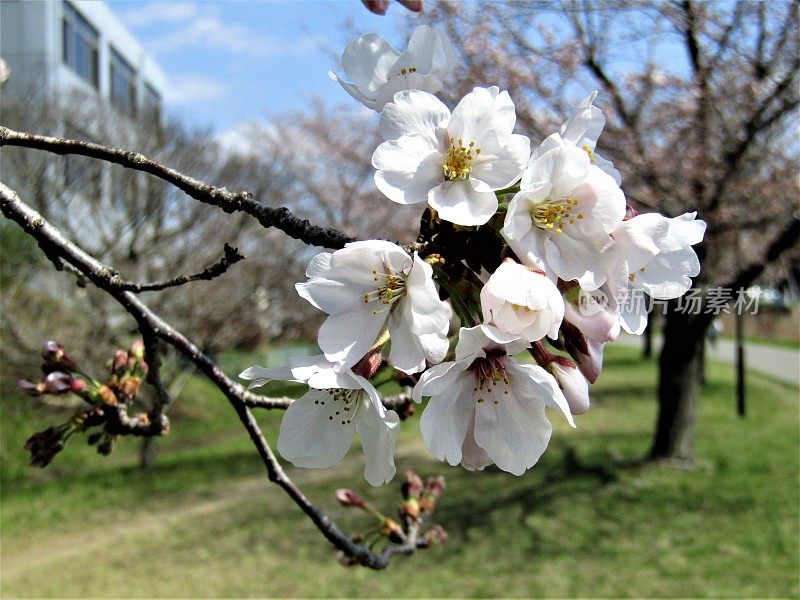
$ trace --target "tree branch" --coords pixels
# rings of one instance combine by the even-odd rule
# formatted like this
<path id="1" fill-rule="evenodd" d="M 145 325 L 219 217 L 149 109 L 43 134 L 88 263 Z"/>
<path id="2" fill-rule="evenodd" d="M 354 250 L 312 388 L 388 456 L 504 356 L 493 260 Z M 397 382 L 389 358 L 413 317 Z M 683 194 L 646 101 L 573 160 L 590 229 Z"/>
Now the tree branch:
<path id="1" fill-rule="evenodd" d="M 68 262 L 93 283 L 116 299 L 137 322 L 141 332 L 151 340 L 155 338 L 165 341 L 189 358 L 222 392 L 233 407 L 255 446 L 265 466 L 269 480 L 279 485 L 308 516 L 325 537 L 337 548 L 360 564 L 375 569 L 385 568 L 394 554 L 408 554 L 428 544 L 425 540 L 414 540 L 400 546 L 390 546 L 377 555 L 364 545 L 355 543 L 337 527 L 326 514 L 312 504 L 285 474 L 248 407 L 251 402 L 257 401 L 259 406 L 266 406 L 271 400 L 250 394 L 226 376 L 213 361 L 183 335 L 150 310 L 133 292 L 121 290 L 108 282 L 114 276 L 111 270 L 68 240 L 38 213 L 21 201 L 18 194 L 0 182 L 0 209 L 5 216 L 20 225 L 38 244 L 58 269 L 63 269 L 63 262 Z M 280 408 L 286 408 L 282 399 Z"/>
<path id="2" fill-rule="evenodd" d="M 227 213 L 244 212 L 254 217 L 266 228 L 278 228 L 288 235 L 309 245 L 338 249 L 355 239 L 335 229 L 312 225 L 308 220 L 298 218 L 285 207 L 274 208 L 266 206 L 255 200 L 249 192 L 231 192 L 185 175 L 176 170 L 154 161 L 137 152 L 112 148 L 92 143 L 20 132 L 0 126 L 0 146 L 15 146 L 42 150 L 60 155 L 73 154 L 94 158 L 151 174 L 168 182 L 200 202 L 218 207 Z"/>
<path id="3" fill-rule="evenodd" d="M 224 256 L 217 262 L 205 268 L 202 272 L 191 275 L 181 275 L 169 280 L 158 282 L 144 283 L 122 282 L 117 285 L 119 289 L 137 293 L 147 291 L 158 291 L 173 287 L 177 287 L 193 281 L 204 280 L 209 281 L 225 273 L 229 267 L 245 258 L 238 249 L 227 244 L 224 244 Z"/>

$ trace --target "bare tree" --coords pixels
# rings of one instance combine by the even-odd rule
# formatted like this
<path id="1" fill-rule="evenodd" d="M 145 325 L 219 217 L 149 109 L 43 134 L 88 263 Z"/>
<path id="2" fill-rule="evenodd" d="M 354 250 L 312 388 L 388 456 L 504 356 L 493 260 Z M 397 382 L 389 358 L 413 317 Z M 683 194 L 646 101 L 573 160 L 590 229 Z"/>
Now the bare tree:
<path id="1" fill-rule="evenodd" d="M 736 289 L 751 285 L 767 266 L 798 241 L 797 168 L 798 69 L 800 65 L 797 3 L 740 0 L 733 3 L 684 1 L 643 3 L 624 0 L 573 1 L 531 2 L 438 3 L 427 17 L 447 29 L 465 66 L 449 94 L 454 101 L 474 86 L 492 82 L 509 91 L 517 106 L 518 128 L 536 141 L 551 132 L 583 95 L 596 88 L 608 122 L 597 149 L 623 172 L 623 187 L 631 205 L 675 216 L 693 206 L 710 226 L 699 253 L 702 261 L 701 285 Z M 659 414 L 650 457 L 693 460 L 698 370 L 706 329 L 713 316 L 702 309 L 698 315 L 679 310 L 677 300 L 669 304 L 660 363 Z M 738 245 L 743 251 L 738 259 L 733 250 Z"/>

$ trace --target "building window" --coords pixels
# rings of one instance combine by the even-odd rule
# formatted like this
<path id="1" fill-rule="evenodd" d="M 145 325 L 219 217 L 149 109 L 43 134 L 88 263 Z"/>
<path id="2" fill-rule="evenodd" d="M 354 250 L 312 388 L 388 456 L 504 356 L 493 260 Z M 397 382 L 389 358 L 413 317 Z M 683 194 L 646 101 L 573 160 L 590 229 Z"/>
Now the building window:
<path id="1" fill-rule="evenodd" d="M 81 77 L 97 89 L 99 85 L 98 52 L 99 34 L 79 12 L 68 2 L 64 2 L 64 10 L 62 26 L 63 44 L 63 62 L 71 68 Z"/>
<path id="2" fill-rule="evenodd" d="M 144 89 L 142 110 L 144 118 L 156 124 L 160 123 L 161 113 L 161 97 L 157 91 L 149 84 L 145 82 Z"/>
<path id="3" fill-rule="evenodd" d="M 110 50 L 110 92 L 111 102 L 124 113 L 133 116 L 136 111 L 136 72 L 117 51 L 112 48 Z"/>

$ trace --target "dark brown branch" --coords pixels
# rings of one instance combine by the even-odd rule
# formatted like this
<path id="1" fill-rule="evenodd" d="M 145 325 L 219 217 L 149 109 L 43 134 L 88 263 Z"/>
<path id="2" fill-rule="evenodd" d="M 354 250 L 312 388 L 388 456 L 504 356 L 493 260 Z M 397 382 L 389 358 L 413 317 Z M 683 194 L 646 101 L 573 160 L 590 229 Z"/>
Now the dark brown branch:
<path id="1" fill-rule="evenodd" d="M 244 212 L 254 217 L 266 228 L 278 228 L 288 235 L 309 245 L 338 249 L 354 239 L 335 229 L 312 225 L 308 220 L 298 218 L 285 207 L 274 208 L 266 206 L 255 200 L 249 192 L 231 192 L 185 175 L 176 170 L 154 161 L 137 152 L 116 149 L 92 143 L 19 132 L 0 126 L 0 146 L 13 146 L 37 149 L 61 155 L 74 154 L 94 158 L 151 174 L 168 182 L 198 201 L 221 208 L 225 213 Z"/>
<path id="2" fill-rule="evenodd" d="M 117 287 L 122 290 L 127 291 L 131 291 L 137 293 L 147 291 L 158 291 L 173 287 L 177 287 L 193 281 L 204 280 L 209 281 L 225 273 L 229 267 L 239 262 L 245 258 L 238 249 L 227 244 L 224 244 L 224 256 L 217 262 L 205 268 L 202 272 L 191 275 L 181 275 L 172 279 L 160 282 L 143 283 L 123 282 L 119 283 Z"/>
<path id="3" fill-rule="evenodd" d="M 428 544 L 425 540 L 410 540 L 405 545 L 388 547 L 380 554 L 373 553 L 364 545 L 355 543 L 336 526 L 326 514 L 312 504 L 285 474 L 260 429 L 247 405 L 257 400 L 259 406 L 266 406 L 271 400 L 250 394 L 226 376 L 213 361 L 182 334 L 153 312 L 132 292 L 120 290 L 107 282 L 115 276 L 111 270 L 68 240 L 38 213 L 22 202 L 14 191 L 0 183 L 0 209 L 5 216 L 20 225 L 26 233 L 33 237 L 58 269 L 63 269 L 63 262 L 67 262 L 84 274 L 86 278 L 115 298 L 136 321 L 145 337 L 153 336 L 170 344 L 187 357 L 221 390 L 236 412 L 254 444 L 265 466 L 269 480 L 279 485 L 308 516 L 326 538 L 337 548 L 360 564 L 375 569 L 385 568 L 394 554 L 408 554 Z"/>

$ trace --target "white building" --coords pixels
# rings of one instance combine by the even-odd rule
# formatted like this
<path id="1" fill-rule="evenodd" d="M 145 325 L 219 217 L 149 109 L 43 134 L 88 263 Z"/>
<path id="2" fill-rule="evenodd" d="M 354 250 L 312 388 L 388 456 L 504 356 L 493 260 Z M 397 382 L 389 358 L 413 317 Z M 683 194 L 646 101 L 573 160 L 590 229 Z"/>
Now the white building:
<path id="1" fill-rule="evenodd" d="M 10 67 L 11 75 L 1 91 L 7 101 L 44 93 L 46 101 L 57 102 L 77 91 L 96 94 L 133 119 L 160 116 L 165 79 L 157 64 L 125 28 L 104 2 L 80 0 L 3 0 L 0 4 L 0 54 Z"/>

